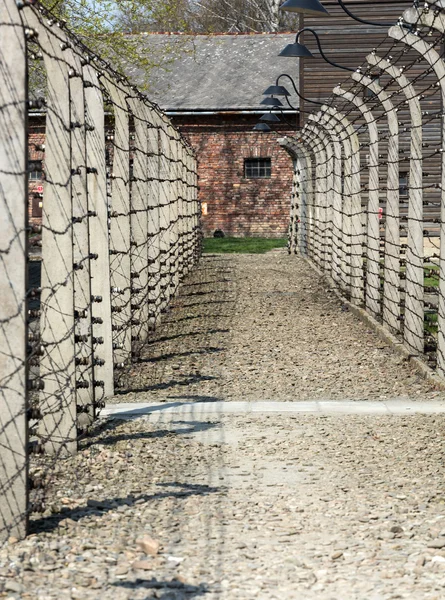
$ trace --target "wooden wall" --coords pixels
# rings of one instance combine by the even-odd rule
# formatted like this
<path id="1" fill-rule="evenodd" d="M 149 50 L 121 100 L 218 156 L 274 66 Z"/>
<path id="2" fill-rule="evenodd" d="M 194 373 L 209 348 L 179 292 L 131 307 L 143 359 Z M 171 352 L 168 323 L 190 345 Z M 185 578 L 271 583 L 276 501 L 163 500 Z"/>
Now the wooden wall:
<path id="1" fill-rule="evenodd" d="M 389 27 L 378 27 L 361 24 L 348 17 L 335 0 L 324 0 L 323 4 L 331 16 L 304 18 L 304 26 L 314 28 L 320 36 L 323 51 L 333 61 L 352 68 L 362 67 L 363 74 L 368 68 L 365 58 L 373 49 L 382 59 L 391 56 L 392 64 L 405 67 L 404 73 L 422 96 L 421 107 L 425 113 L 423 131 L 424 145 L 424 227 L 431 237 L 436 237 L 439 227 L 438 220 L 440 213 L 440 190 L 434 187 L 440 182 L 440 153 L 436 151 L 442 146 L 440 121 L 441 101 L 435 73 L 429 73 L 426 61 L 418 60 L 419 55 L 386 35 Z M 314 37 L 309 33 L 305 33 L 304 42 L 314 55 L 313 59 L 300 60 L 301 92 L 308 99 L 326 103 L 346 113 L 357 129 L 364 122 L 359 113 L 351 104 L 339 99 L 333 100 L 332 89 L 340 83 L 344 89 L 364 96 L 363 88 L 352 81 L 349 73 L 333 67 L 320 58 Z M 367 20 L 385 23 L 396 23 L 406 9 L 413 6 L 412 0 L 372 0 L 345 1 L 348 8 L 357 16 Z M 399 87 L 390 78 L 376 69 L 367 72 L 380 76 L 379 83 L 389 92 L 393 92 L 393 103 L 399 108 L 400 142 L 400 173 L 409 173 L 410 116 Z M 381 159 L 380 179 L 381 183 L 381 205 L 385 210 L 387 152 L 385 139 L 388 133 L 387 122 L 379 101 L 366 98 L 377 120 L 381 137 L 380 151 Z M 367 179 L 366 158 L 368 152 L 366 134 L 360 133 L 360 140 L 363 144 L 361 151 L 363 203 L 367 201 Z M 401 194 L 400 208 L 402 216 L 407 214 L 408 199 Z M 316 113 L 318 107 L 309 103 L 302 103 L 302 109 Z M 426 38 L 428 42 L 434 44 L 435 36 Z M 307 121 L 307 114 L 302 113 L 302 121 Z M 402 222 L 401 233 L 403 237 L 405 226 Z M 436 50 L 441 51 L 440 45 L 436 44 Z"/>

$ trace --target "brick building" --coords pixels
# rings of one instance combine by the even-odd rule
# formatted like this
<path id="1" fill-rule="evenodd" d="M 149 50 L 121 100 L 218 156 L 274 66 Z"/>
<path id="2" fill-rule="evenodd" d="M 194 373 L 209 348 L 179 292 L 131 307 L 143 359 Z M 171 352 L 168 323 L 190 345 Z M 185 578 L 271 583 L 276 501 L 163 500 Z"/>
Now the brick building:
<path id="1" fill-rule="evenodd" d="M 225 34 L 186 36 L 171 34 L 148 34 L 141 37 L 148 50 L 166 44 L 166 37 L 173 40 L 180 38 L 183 43 L 183 52 L 164 70 L 159 69 L 150 73 L 151 88 L 149 95 L 169 116 L 197 151 L 200 194 L 203 210 L 204 235 L 209 236 L 217 229 L 223 230 L 226 235 L 242 236 L 284 237 L 287 232 L 292 181 L 292 162 L 289 156 L 277 143 L 277 138 L 294 134 L 299 112 L 286 106 L 280 123 L 274 123 L 270 133 L 258 133 L 252 129 L 266 110 L 260 104 L 263 92 L 282 73 L 288 73 L 298 80 L 298 62 L 294 59 L 278 57 L 279 52 L 294 39 L 294 34 L 272 33 L 268 34 Z M 144 76 L 130 67 L 127 74 L 136 82 Z M 298 98 L 294 93 L 289 100 L 294 107 L 298 107 Z M 291 91 L 289 82 L 283 80 L 283 84 Z"/>
<path id="2" fill-rule="evenodd" d="M 267 133 L 252 131 L 268 108 L 260 105 L 263 91 L 276 80 L 278 75 L 285 72 L 298 79 L 298 65 L 296 59 L 276 58 L 282 48 L 293 40 L 294 34 L 221 34 L 188 36 L 177 34 L 141 34 L 141 50 L 159 55 L 169 43 L 180 49 L 162 67 L 150 71 L 150 89 L 147 95 L 165 111 L 194 147 L 198 156 L 199 195 L 203 208 L 204 235 L 211 236 L 218 228 L 227 235 L 240 236 L 282 237 L 287 234 L 293 171 L 292 160 L 277 142 L 277 138 L 294 134 L 299 119 L 297 95 L 293 94 L 289 99 L 295 110 L 286 105 L 281 108 L 280 122 L 271 124 L 272 131 Z M 29 167 L 30 191 L 30 223 L 39 223 L 41 218 L 43 180 L 41 176 L 45 130 L 45 118 L 43 113 L 30 113 Z M 146 83 L 146 73 L 138 72 L 129 64 L 126 75 L 137 84 Z"/>

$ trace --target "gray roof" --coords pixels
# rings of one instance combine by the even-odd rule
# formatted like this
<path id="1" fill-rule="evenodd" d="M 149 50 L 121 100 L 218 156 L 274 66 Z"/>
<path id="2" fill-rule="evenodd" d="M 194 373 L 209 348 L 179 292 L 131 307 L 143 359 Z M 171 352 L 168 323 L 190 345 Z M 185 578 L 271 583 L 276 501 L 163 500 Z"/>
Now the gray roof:
<path id="1" fill-rule="evenodd" d="M 270 85 L 274 84 L 278 74 L 287 73 L 298 83 L 298 60 L 294 58 L 277 57 L 285 45 L 294 41 L 296 35 L 291 33 L 190 35 L 149 33 L 140 35 L 142 48 L 156 56 L 161 54 L 160 49 L 165 48 L 168 44 L 175 49 L 173 54 L 163 53 L 168 57 L 160 67 L 153 68 L 149 74 L 149 97 L 166 111 L 223 111 L 232 110 L 245 111 L 261 110 L 262 93 Z M 129 77 L 137 84 L 147 81 L 144 73 L 130 66 L 126 70 Z M 293 106 L 298 106 L 298 99 L 288 79 L 284 78 L 279 82 L 292 93 L 291 102 Z M 285 108 L 289 108 L 284 99 Z"/>

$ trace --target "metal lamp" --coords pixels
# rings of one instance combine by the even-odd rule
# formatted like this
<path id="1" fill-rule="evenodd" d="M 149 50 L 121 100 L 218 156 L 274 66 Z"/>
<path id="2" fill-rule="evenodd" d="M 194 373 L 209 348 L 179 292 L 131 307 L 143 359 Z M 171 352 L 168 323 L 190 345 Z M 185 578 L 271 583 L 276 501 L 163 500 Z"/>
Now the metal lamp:
<path id="1" fill-rule="evenodd" d="M 327 58 L 322 49 L 319 37 L 316 31 L 310 28 L 303 28 L 296 35 L 295 43 L 289 44 L 280 52 L 279 56 L 289 57 L 308 58 L 314 57 L 304 44 L 299 43 L 299 38 L 303 32 L 309 32 L 313 34 L 316 40 L 322 58 L 328 63 L 335 67 L 355 73 L 355 69 L 338 64 Z"/>
<path id="2" fill-rule="evenodd" d="M 265 105 L 273 107 L 282 107 L 283 105 L 281 101 L 277 98 L 269 97 L 263 99 L 260 103 L 261 105 Z"/>
<path id="3" fill-rule="evenodd" d="M 329 14 L 319 0 L 286 0 L 279 9 L 290 12 L 309 15 L 316 16 L 316 17 Z"/>
<path id="4" fill-rule="evenodd" d="M 319 17 L 329 14 L 319 0 L 287 0 L 280 6 L 280 10 L 312 16 Z M 344 4 L 343 0 L 336 0 L 346 14 L 353 19 L 361 23 L 373 26 L 378 26 L 389 27 L 395 25 L 395 23 L 382 23 L 367 21 L 355 16 Z"/>
<path id="5" fill-rule="evenodd" d="M 266 113 L 260 117 L 260 121 L 267 122 L 280 122 L 280 118 L 275 114 L 270 112 L 271 113 Z"/>
<path id="6" fill-rule="evenodd" d="M 263 95 L 276 96 L 289 96 L 291 95 L 284 86 L 281 86 L 277 84 L 276 85 L 272 85 L 267 88 L 263 94 Z"/>
<path id="7" fill-rule="evenodd" d="M 253 129 L 254 131 L 265 132 L 270 132 L 271 130 L 271 129 L 267 123 L 261 122 L 255 125 Z"/>

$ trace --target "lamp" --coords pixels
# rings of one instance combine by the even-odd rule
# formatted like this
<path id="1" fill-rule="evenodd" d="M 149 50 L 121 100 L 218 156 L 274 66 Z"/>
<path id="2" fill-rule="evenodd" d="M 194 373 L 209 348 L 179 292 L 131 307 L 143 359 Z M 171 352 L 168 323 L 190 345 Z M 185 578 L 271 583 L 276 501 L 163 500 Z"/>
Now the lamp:
<path id="1" fill-rule="evenodd" d="M 267 123 L 261 122 L 255 125 L 253 129 L 255 131 L 266 132 L 270 132 L 271 130 L 271 129 Z"/>
<path id="2" fill-rule="evenodd" d="M 329 14 L 319 0 L 287 0 L 280 6 L 280 10 L 296 13 L 319 17 Z M 344 4 L 343 0 L 336 0 L 346 14 L 356 21 L 373 26 L 378 26 L 389 27 L 394 25 L 396 23 L 380 23 L 367 21 L 353 15 Z"/>
<path id="3" fill-rule="evenodd" d="M 285 87 L 277 85 L 272 85 L 267 88 L 263 94 L 263 95 L 278 96 L 290 96 L 290 94 L 286 89 Z"/>
<path id="4" fill-rule="evenodd" d="M 319 37 L 316 31 L 310 28 L 303 28 L 296 35 L 295 43 L 289 44 L 280 52 L 279 56 L 290 57 L 297 57 L 302 58 L 309 57 L 313 57 L 312 53 L 304 45 L 299 43 L 299 38 L 302 33 L 306 31 L 312 33 L 316 40 L 322 58 L 328 63 L 335 67 L 352 72 L 356 72 L 356 69 L 337 64 L 327 58 L 322 49 Z"/>
<path id="5" fill-rule="evenodd" d="M 260 121 L 271 122 L 280 122 L 280 118 L 275 114 L 271 112 L 270 113 L 266 113 L 260 117 Z"/>
<path id="6" fill-rule="evenodd" d="M 260 103 L 261 105 L 265 105 L 273 107 L 279 107 L 283 106 L 282 102 L 277 98 L 272 97 L 268 97 L 263 99 Z"/>
<path id="7" fill-rule="evenodd" d="M 271 90 L 273 89 L 276 96 L 284 96 L 288 104 L 293 110 L 297 110 L 300 112 L 307 112 L 303 111 L 299 108 L 298 109 L 291 104 L 288 97 L 291 95 L 285 87 L 279 85 L 279 82 L 282 77 L 287 77 L 290 81 L 292 85 L 295 92 L 299 98 L 306 102 L 322 106 L 324 103 L 308 99 L 301 95 L 293 79 L 290 75 L 283 73 L 278 76 L 276 82 L 275 86 L 269 86 L 263 93 L 263 95 L 269 95 Z M 267 104 L 264 100 L 260 104 Z M 272 100 L 276 100 L 276 98 L 269 98 Z"/>

